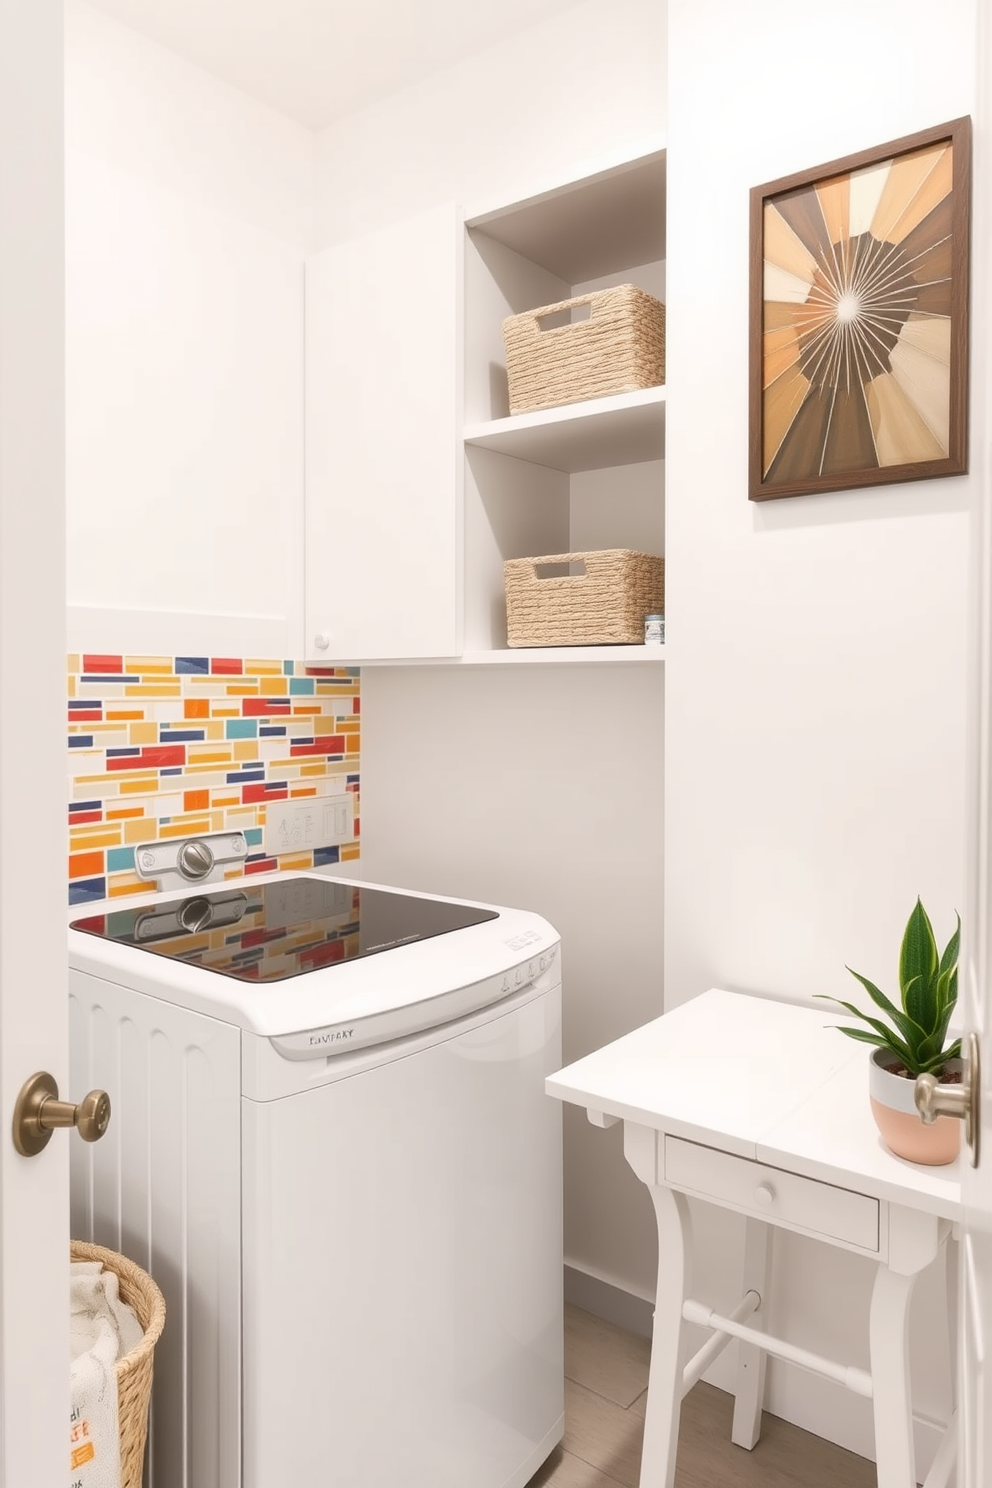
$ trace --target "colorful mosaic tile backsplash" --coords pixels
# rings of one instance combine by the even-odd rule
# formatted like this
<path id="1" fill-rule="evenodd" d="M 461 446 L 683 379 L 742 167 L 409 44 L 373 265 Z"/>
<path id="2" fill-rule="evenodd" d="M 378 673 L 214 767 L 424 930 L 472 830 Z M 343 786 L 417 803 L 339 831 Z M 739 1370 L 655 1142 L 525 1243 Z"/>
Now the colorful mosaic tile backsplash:
<path id="1" fill-rule="evenodd" d="M 81 654 L 68 657 L 69 837 L 69 902 L 74 905 L 153 889 L 135 873 L 134 845 L 152 840 L 231 830 L 243 831 L 249 848 L 245 872 L 306 868 L 359 857 L 360 682 L 358 669 L 309 670 L 301 662 L 222 658 Z M 356 793 L 354 839 L 339 846 L 272 857 L 262 850 L 267 803 L 305 796 L 338 794 L 345 790 Z"/>

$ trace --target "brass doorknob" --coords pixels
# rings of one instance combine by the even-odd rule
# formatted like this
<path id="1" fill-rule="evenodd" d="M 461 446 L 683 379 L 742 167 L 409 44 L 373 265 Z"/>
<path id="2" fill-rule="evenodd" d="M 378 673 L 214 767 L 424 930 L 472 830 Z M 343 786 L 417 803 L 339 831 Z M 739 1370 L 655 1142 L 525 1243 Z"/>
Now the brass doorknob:
<path id="1" fill-rule="evenodd" d="M 25 1082 L 15 1103 L 13 1119 L 13 1139 L 16 1150 L 24 1156 L 38 1155 L 49 1142 L 53 1130 L 63 1127 L 75 1127 L 84 1141 L 91 1142 L 101 1139 L 109 1124 L 112 1107 L 107 1093 L 100 1090 L 90 1091 L 78 1105 L 58 1099 L 58 1084 L 48 1072 L 38 1072 Z"/>
<path id="2" fill-rule="evenodd" d="M 979 1042 L 976 1033 L 970 1033 L 966 1041 L 966 1056 L 963 1083 L 958 1085 L 940 1084 L 932 1074 L 919 1075 L 915 1084 L 915 1105 L 924 1124 L 932 1124 L 942 1115 L 963 1119 L 965 1123 L 965 1141 L 969 1148 L 972 1166 L 977 1166 L 979 1135 L 980 1070 Z"/>

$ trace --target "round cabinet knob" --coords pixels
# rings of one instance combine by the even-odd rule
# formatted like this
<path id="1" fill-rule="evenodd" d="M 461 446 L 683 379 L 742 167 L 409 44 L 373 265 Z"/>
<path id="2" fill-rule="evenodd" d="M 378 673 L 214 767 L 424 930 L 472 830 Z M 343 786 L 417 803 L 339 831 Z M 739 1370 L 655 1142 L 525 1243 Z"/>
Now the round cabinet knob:
<path id="1" fill-rule="evenodd" d="M 330 638 L 327 633 L 321 632 L 314 635 L 314 648 L 321 651 L 326 651 L 330 645 Z"/>
<path id="2" fill-rule="evenodd" d="M 213 852 L 205 842 L 194 840 L 184 844 L 180 849 L 177 858 L 177 866 L 184 877 L 190 880 L 198 880 L 204 878 L 210 871 L 214 864 Z"/>
<path id="3" fill-rule="evenodd" d="M 754 1195 L 755 1201 L 759 1206 L 767 1209 L 771 1206 L 775 1198 L 775 1192 L 772 1186 L 767 1183 L 762 1183 L 755 1188 Z"/>

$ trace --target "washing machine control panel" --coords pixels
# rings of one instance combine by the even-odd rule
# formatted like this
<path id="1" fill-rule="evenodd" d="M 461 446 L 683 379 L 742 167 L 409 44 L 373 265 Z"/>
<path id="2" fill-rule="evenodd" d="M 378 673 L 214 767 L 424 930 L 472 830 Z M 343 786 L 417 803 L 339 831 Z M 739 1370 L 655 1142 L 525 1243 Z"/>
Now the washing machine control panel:
<path id="1" fill-rule="evenodd" d="M 546 951 L 517 966 L 502 976 L 500 983 L 500 991 L 502 995 L 509 995 L 538 980 L 538 978 L 552 967 L 557 957 L 557 948 L 551 948 Z"/>
<path id="2" fill-rule="evenodd" d="M 384 1043 L 445 1024 L 501 1002 L 532 987 L 540 991 L 558 981 L 558 946 L 552 946 L 501 973 L 435 996 L 335 1024 L 271 1038 L 270 1043 L 285 1059 L 304 1060 L 323 1056 L 333 1058 L 353 1050 Z"/>

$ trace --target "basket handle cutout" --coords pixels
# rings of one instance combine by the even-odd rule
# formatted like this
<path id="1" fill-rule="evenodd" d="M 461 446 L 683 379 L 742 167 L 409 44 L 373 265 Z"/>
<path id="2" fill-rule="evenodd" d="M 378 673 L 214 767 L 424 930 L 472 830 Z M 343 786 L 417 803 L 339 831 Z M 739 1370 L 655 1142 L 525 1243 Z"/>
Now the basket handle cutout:
<path id="1" fill-rule="evenodd" d="M 535 576 L 539 579 L 578 577 L 584 577 L 587 571 L 585 562 L 581 560 L 569 561 L 562 560 L 534 565 Z"/>
<path id="2" fill-rule="evenodd" d="M 536 317 L 538 329 L 543 332 L 585 322 L 590 319 L 592 312 L 591 301 L 587 298 L 573 300 L 553 308 L 543 315 Z"/>

